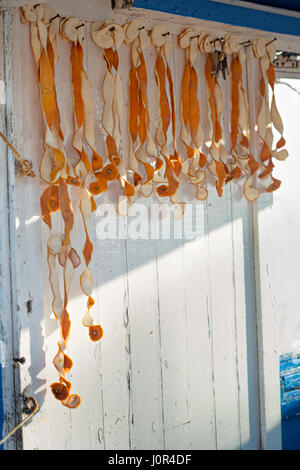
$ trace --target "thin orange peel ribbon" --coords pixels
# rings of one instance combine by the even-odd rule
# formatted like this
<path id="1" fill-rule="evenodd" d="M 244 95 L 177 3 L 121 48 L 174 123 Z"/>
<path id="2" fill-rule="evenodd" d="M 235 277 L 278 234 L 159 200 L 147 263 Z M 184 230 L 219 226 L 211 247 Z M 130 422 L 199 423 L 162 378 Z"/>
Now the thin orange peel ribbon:
<path id="1" fill-rule="evenodd" d="M 102 167 L 102 158 L 97 153 L 95 149 L 94 114 L 93 98 L 91 85 L 83 65 L 84 57 L 83 45 L 82 43 L 84 35 L 84 23 L 75 18 L 68 18 L 63 21 L 61 28 L 61 33 L 65 39 L 72 42 L 71 55 L 73 95 L 74 129 L 73 146 L 79 154 L 79 162 L 75 165 L 74 170 L 75 176 L 79 184 L 80 192 L 80 211 L 83 222 L 85 234 L 85 242 L 82 252 L 85 263 L 85 268 L 80 277 L 80 283 L 82 291 L 88 298 L 87 305 L 87 311 L 83 317 L 82 322 L 84 326 L 89 328 L 89 335 L 91 340 L 95 342 L 101 339 L 103 335 L 103 331 L 100 325 L 95 325 L 90 310 L 95 303 L 92 297 L 93 282 L 89 266 L 92 257 L 93 247 L 90 237 L 91 229 L 91 225 L 90 221 L 92 213 L 96 208 L 92 194 L 86 187 L 86 179 L 90 172 L 91 168 L 96 178 L 99 171 Z M 88 155 L 84 147 L 85 142 L 90 149 L 92 154 L 92 164 L 90 164 Z"/>
<path id="2" fill-rule="evenodd" d="M 207 167 L 210 172 L 217 178 L 216 183 L 216 187 L 219 197 L 221 197 L 223 192 L 223 187 L 229 174 L 225 163 L 227 159 L 227 153 L 224 144 L 221 120 L 223 105 L 223 97 L 222 90 L 219 84 L 218 79 L 216 74 L 213 74 L 213 54 L 217 52 L 221 46 L 220 42 L 214 36 L 204 35 L 199 42 L 199 48 L 202 53 L 208 54 L 205 65 L 205 74 L 208 93 L 209 120 L 210 122 L 210 137 L 208 146 L 211 157 Z"/>
<path id="3" fill-rule="evenodd" d="M 44 154 L 41 160 L 40 167 L 40 175 L 42 180 L 49 184 L 57 182 L 60 176 L 66 177 L 67 165 L 67 159 L 63 141 L 64 137 L 61 129 L 59 112 L 56 93 L 54 68 L 58 57 L 56 43 L 56 38 L 59 28 L 59 18 L 50 21 L 50 17 L 55 13 L 50 9 L 41 5 L 21 7 L 21 15 L 22 21 L 30 23 L 30 28 L 31 44 L 35 63 L 36 75 L 39 93 L 44 127 Z"/>
<path id="4" fill-rule="evenodd" d="M 37 81 L 45 132 L 44 145 L 44 153 L 40 167 L 40 177 L 49 185 L 41 196 L 41 204 L 42 218 L 50 230 L 47 245 L 47 258 L 49 269 L 49 280 L 53 296 L 52 309 L 60 330 L 59 350 L 52 362 L 59 374 L 59 381 L 50 386 L 53 394 L 63 405 L 72 408 L 78 407 L 81 400 L 79 395 L 70 394 L 71 384 L 65 377 L 74 363 L 65 353 L 70 332 L 71 323 L 67 309 L 69 292 L 75 268 L 80 263 L 80 259 L 71 244 L 70 235 L 74 221 L 72 206 L 64 179 L 67 175 L 67 161 L 63 141 L 64 137 L 60 125 L 60 118 L 55 85 L 55 66 L 58 57 L 56 39 L 59 28 L 59 17 L 50 21 L 54 14 L 52 10 L 41 5 L 37 5 L 33 7 L 25 7 L 21 9 L 22 20 L 30 23 L 31 42 L 35 63 Z M 65 233 L 53 234 L 51 215 L 59 209 L 65 225 Z M 64 294 L 63 302 L 61 297 L 57 267 L 57 260 L 63 268 Z"/>
<path id="5" fill-rule="evenodd" d="M 249 106 L 247 92 L 243 85 L 243 66 L 246 56 L 244 48 L 241 47 L 240 39 L 238 37 L 233 41 L 231 35 L 225 44 L 228 44 L 226 51 L 231 53 L 231 75 L 232 79 L 231 96 L 232 105 L 231 114 L 231 156 L 233 160 L 233 164 L 230 170 L 230 174 L 225 183 L 227 183 L 234 179 L 238 179 L 242 176 L 247 175 L 243 185 L 243 193 L 247 200 L 254 202 L 260 195 L 260 191 L 255 185 L 255 174 L 259 167 L 259 164 L 250 152 L 250 134 L 249 111 Z"/>
<path id="6" fill-rule="evenodd" d="M 200 108 L 198 96 L 198 81 L 195 63 L 197 59 L 200 34 L 196 33 L 195 29 L 191 28 L 187 28 L 179 34 L 178 41 L 179 47 L 186 51 L 186 63 L 181 84 L 181 110 L 182 122 L 181 139 L 187 150 L 187 157 L 182 164 L 182 173 L 188 177 L 191 184 L 195 185 L 197 190 L 196 194 L 196 198 L 202 201 L 206 199 L 208 195 L 207 189 L 203 185 L 206 179 L 206 173 L 204 168 L 206 164 L 207 158 L 202 150 L 203 142 L 203 133 L 200 118 Z"/>
<path id="7" fill-rule="evenodd" d="M 143 19 L 134 19 L 129 23 L 125 24 L 123 28 L 125 33 L 125 43 L 130 45 L 131 53 L 131 69 L 129 73 L 129 115 L 128 122 L 130 142 L 129 145 L 129 167 L 134 173 L 134 184 L 136 188 L 135 195 L 140 191 L 144 197 L 148 198 L 152 194 L 154 186 L 153 180 L 156 173 L 160 170 L 163 165 L 163 161 L 157 156 L 157 148 L 150 134 L 150 116 L 148 106 L 147 86 L 148 81 L 146 63 L 144 55 L 144 51 L 152 44 Z M 143 167 L 144 179 L 140 168 L 140 163 Z"/>
<path id="8" fill-rule="evenodd" d="M 152 28 L 151 33 L 151 41 L 156 50 L 157 55 L 155 66 L 155 74 L 159 98 L 159 120 L 155 136 L 162 156 L 164 160 L 164 174 L 162 178 L 159 171 L 155 177 L 155 181 L 159 184 L 156 188 L 157 194 L 161 197 L 169 197 L 171 203 L 175 204 L 176 216 L 183 215 L 185 207 L 185 203 L 180 201 L 179 190 L 179 179 L 182 168 L 181 160 L 177 151 L 176 136 L 176 119 L 175 108 L 174 85 L 171 70 L 168 62 L 168 58 L 172 49 L 172 36 L 167 26 L 162 23 Z M 172 142 L 169 142 L 167 134 L 170 127 L 172 134 Z"/>
<path id="9" fill-rule="evenodd" d="M 123 191 L 123 197 L 117 205 L 117 211 L 120 216 L 126 216 L 130 210 L 131 200 L 135 195 L 135 187 L 134 182 L 130 182 L 128 176 L 124 161 L 121 156 L 120 150 L 121 134 L 121 128 L 123 108 L 123 93 L 121 80 L 119 72 L 119 57 L 118 50 L 123 43 L 125 38 L 125 34 L 123 29 L 118 23 L 107 22 L 103 24 L 96 22 L 91 25 L 91 35 L 96 45 L 104 50 L 103 55 L 106 65 L 106 71 L 102 85 L 103 105 L 103 109 L 101 122 L 103 127 L 107 134 L 106 141 L 106 145 L 108 158 L 111 164 L 111 174 L 113 179 L 118 179 Z"/>
<path id="10" fill-rule="evenodd" d="M 272 192 L 278 189 L 281 185 L 281 181 L 273 177 L 272 173 L 274 168 L 273 158 L 280 160 L 285 160 L 288 156 L 288 152 L 284 149 L 285 141 L 283 137 L 283 125 L 282 120 L 277 108 L 274 91 L 275 77 L 275 70 L 273 65 L 273 61 L 276 53 L 276 48 L 274 43 L 270 43 L 266 38 L 259 38 L 254 41 L 252 51 L 259 62 L 261 74 L 260 88 L 261 102 L 260 108 L 257 117 L 257 122 L 258 134 L 263 142 L 260 154 L 260 158 L 262 170 L 258 177 L 264 185 L 264 192 Z M 274 138 L 272 126 L 279 132 L 280 137 L 273 150 Z M 267 89 L 268 84 L 271 86 L 272 93 L 271 107 L 269 104 Z"/>

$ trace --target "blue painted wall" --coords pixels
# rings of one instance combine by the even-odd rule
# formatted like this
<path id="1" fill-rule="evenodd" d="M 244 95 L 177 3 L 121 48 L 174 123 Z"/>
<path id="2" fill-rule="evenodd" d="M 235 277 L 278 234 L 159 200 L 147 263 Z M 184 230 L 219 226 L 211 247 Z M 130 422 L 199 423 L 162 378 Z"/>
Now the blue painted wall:
<path id="1" fill-rule="evenodd" d="M 300 355 L 296 356 L 293 354 L 285 354 L 280 357 L 280 375 L 281 391 L 282 435 L 282 446 L 284 450 L 300 450 Z"/>
<path id="2" fill-rule="evenodd" d="M 190 17 L 231 24 L 233 25 L 259 29 L 270 32 L 300 36 L 300 18 L 272 13 L 215 2 L 211 0 L 134 0 L 134 6 L 137 8 L 142 8 Z M 290 0 L 288 3 L 291 7 L 293 3 L 297 3 L 296 7 L 300 9 L 299 2 Z M 286 3 L 281 0 L 281 4 Z M 260 3 L 267 3 L 266 1 Z M 275 3 L 270 1 L 269 3 Z"/>

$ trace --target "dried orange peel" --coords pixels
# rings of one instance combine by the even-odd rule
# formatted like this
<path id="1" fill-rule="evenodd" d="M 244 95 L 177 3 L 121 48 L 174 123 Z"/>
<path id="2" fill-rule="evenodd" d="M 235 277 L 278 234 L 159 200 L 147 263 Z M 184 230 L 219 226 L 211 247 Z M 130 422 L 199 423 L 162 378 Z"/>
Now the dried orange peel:
<path id="1" fill-rule="evenodd" d="M 222 103 L 222 91 L 215 74 L 213 77 L 213 68 L 212 51 L 208 55 L 205 66 L 205 72 L 208 94 L 208 102 L 210 113 L 211 132 L 210 141 L 211 143 L 209 149 L 211 159 L 208 165 L 208 170 L 217 178 L 216 185 L 217 192 L 220 198 L 223 192 L 223 187 L 229 174 L 226 166 L 223 160 L 226 160 L 227 156 L 224 145 L 223 138 L 223 134 L 221 125 Z M 213 40 L 209 36 L 208 41 L 210 45 Z M 206 47 L 208 48 L 203 50 L 210 50 L 210 47 Z"/>
<path id="2" fill-rule="evenodd" d="M 79 183 L 80 191 L 80 211 L 83 222 L 85 234 L 85 242 L 82 252 L 85 263 L 85 268 L 80 277 L 80 283 L 83 293 L 88 296 L 88 311 L 83 317 L 83 325 L 89 327 L 89 336 L 94 341 L 99 341 L 104 333 L 100 325 L 94 325 L 94 321 L 89 309 L 94 305 L 94 301 L 91 296 L 93 284 L 89 266 L 92 257 L 93 247 L 90 237 L 91 230 L 90 221 L 91 215 L 95 207 L 93 204 L 93 197 L 86 187 L 86 179 L 92 168 L 94 176 L 98 179 L 96 183 L 92 183 L 95 193 L 98 194 L 97 185 L 103 185 L 103 191 L 107 189 L 106 179 L 99 176 L 106 170 L 102 168 L 102 159 L 95 149 L 94 114 L 93 98 L 91 86 L 83 65 L 83 47 L 82 43 L 84 35 L 84 23 L 75 18 L 68 18 L 63 21 L 61 28 L 61 33 L 64 38 L 72 42 L 71 54 L 72 74 L 73 95 L 74 129 L 73 146 L 79 154 L 79 161 L 74 168 L 74 172 L 76 179 Z M 90 163 L 88 155 L 84 147 L 84 142 L 91 149 L 92 157 L 92 163 Z"/>
<path id="3" fill-rule="evenodd" d="M 255 174 L 259 167 L 258 163 L 250 152 L 250 135 L 249 112 L 249 108 L 247 92 L 243 86 L 243 74 L 242 65 L 245 59 L 244 49 L 240 47 L 240 42 L 235 40 L 234 49 L 232 49 L 232 42 L 229 35 L 229 40 L 226 41 L 227 47 L 225 46 L 227 51 L 232 53 L 231 64 L 232 87 L 231 94 L 232 109 L 231 114 L 231 155 L 234 162 L 230 166 L 230 174 L 227 179 L 226 183 L 245 175 L 247 176 L 243 186 L 243 191 L 245 196 L 249 201 L 253 202 L 260 196 L 260 190 L 254 186 L 255 182 Z"/>
<path id="4" fill-rule="evenodd" d="M 148 106 L 147 85 L 147 71 L 144 53 L 145 49 L 149 47 L 151 43 L 150 38 L 146 30 L 145 23 L 142 19 L 135 19 L 123 27 L 125 34 L 125 43 L 130 45 L 132 66 L 129 75 L 129 112 L 128 123 L 130 140 L 129 149 L 129 167 L 134 173 L 135 196 L 140 191 L 147 199 L 152 193 L 154 184 L 153 181 L 155 175 L 161 168 L 163 164 L 162 160 L 157 156 L 157 149 L 150 133 L 150 118 Z M 142 164 L 143 171 L 140 170 Z"/>
<path id="5" fill-rule="evenodd" d="M 260 38 L 254 41 L 252 50 L 260 65 L 261 77 L 260 87 L 261 103 L 257 119 L 258 133 L 262 141 L 262 146 L 260 156 L 262 171 L 258 176 L 264 185 L 264 192 L 272 192 L 276 190 L 280 187 L 281 182 L 273 177 L 272 173 L 274 166 L 272 159 L 285 160 L 288 156 L 288 152 L 284 149 L 285 141 L 283 137 L 283 125 L 282 120 L 277 108 L 274 91 L 275 77 L 275 72 L 273 62 L 276 52 L 276 48 L 274 44 L 269 42 L 266 38 Z M 272 126 L 279 132 L 280 137 L 273 150 L 274 138 Z M 269 104 L 267 89 L 268 84 L 271 88 L 272 94 L 271 107 Z"/>
<path id="6" fill-rule="evenodd" d="M 40 166 L 40 176 L 44 182 L 51 184 L 58 180 L 60 176 L 65 177 L 67 160 L 60 123 L 60 116 L 57 102 L 57 98 L 55 84 L 55 65 L 58 57 L 56 43 L 56 37 L 59 27 L 59 17 L 49 23 L 49 16 L 54 13 L 52 10 L 41 5 L 37 5 L 34 7 L 21 7 L 22 20 L 30 23 L 31 43 L 35 62 L 36 74 L 44 126 L 44 154 Z"/>
<path id="7" fill-rule="evenodd" d="M 36 73 L 45 132 L 44 145 L 44 153 L 40 167 L 40 177 L 49 185 L 41 196 L 41 204 L 42 218 L 51 231 L 47 243 L 47 258 L 49 269 L 49 280 L 53 296 L 52 309 L 60 329 L 60 338 L 58 344 L 59 350 L 54 359 L 53 363 L 59 374 L 59 382 L 51 385 L 51 389 L 55 397 L 64 405 L 70 407 L 75 407 L 79 405 L 80 399 L 79 395 L 70 395 L 71 384 L 65 377 L 72 366 L 72 360 L 64 353 L 69 338 L 71 322 L 67 309 L 68 305 L 68 297 L 75 269 L 80 261 L 78 256 L 71 244 L 71 233 L 74 221 L 73 211 L 66 184 L 64 180 L 67 176 L 68 169 L 66 155 L 63 142 L 64 138 L 61 128 L 55 83 L 55 66 L 58 56 L 56 38 L 59 28 L 59 17 L 50 21 L 54 12 L 50 9 L 41 5 L 33 7 L 25 7 L 21 9 L 23 21 L 30 22 L 31 38 L 31 43 L 35 61 Z M 64 233 L 53 235 L 52 230 L 52 213 L 60 211 L 65 227 Z M 63 274 L 64 296 L 63 301 L 60 291 L 57 261 L 63 267 Z"/>
<path id="8" fill-rule="evenodd" d="M 106 64 L 106 71 L 102 86 L 103 102 L 104 102 L 101 123 L 107 134 L 106 141 L 107 154 L 111 165 L 110 171 L 114 176 L 114 178 L 119 180 L 124 195 L 130 205 L 130 199 L 134 197 L 135 193 L 135 187 L 134 182 L 130 182 L 127 173 L 124 162 L 120 153 L 121 131 L 121 127 L 123 107 L 123 96 L 122 85 L 119 70 L 119 59 L 118 50 L 123 43 L 125 38 L 125 34 L 123 29 L 119 24 L 109 22 L 101 25 L 97 22 L 91 25 L 91 35 L 96 45 L 104 50 L 103 56 Z M 119 203 L 117 209 L 119 215 L 128 215 L 119 211 Z"/>
<path id="9" fill-rule="evenodd" d="M 186 63 L 181 84 L 181 110 L 182 122 L 181 139 L 187 150 L 187 157 L 182 164 L 182 173 L 188 176 L 191 184 L 195 185 L 197 189 L 196 198 L 202 200 L 206 199 L 208 194 L 206 188 L 202 187 L 207 175 L 203 169 L 205 165 L 207 158 L 202 150 L 203 142 L 203 134 L 200 119 L 200 109 L 198 95 L 198 82 L 197 73 L 195 68 L 195 64 L 198 54 L 199 34 L 197 34 L 193 28 L 188 28 L 179 35 L 178 40 L 179 46 L 186 51 Z"/>
<path id="10" fill-rule="evenodd" d="M 184 205 L 179 200 L 179 178 L 182 168 L 182 164 L 176 148 L 176 120 L 174 90 L 173 79 L 168 61 L 168 57 L 172 49 L 172 41 L 171 34 L 166 25 L 161 24 L 154 27 L 151 31 L 151 40 L 157 54 L 155 66 L 155 73 L 159 99 L 159 120 L 155 137 L 164 161 L 164 177 L 166 180 L 166 184 L 158 185 L 155 190 L 160 197 L 170 197 L 170 203 Z M 173 140 L 169 144 L 167 134 L 171 126 Z M 159 182 L 159 174 L 157 180 L 155 181 Z"/>
<path id="11" fill-rule="evenodd" d="M 52 395 L 66 407 L 75 408 L 82 402 L 79 395 L 71 394 L 71 384 L 67 377 L 74 363 L 66 353 L 72 325 L 68 310 L 70 290 L 76 270 L 83 263 L 80 279 L 81 290 L 87 298 L 87 306 L 82 319 L 92 341 L 99 341 L 103 335 L 102 326 L 95 323 L 92 312 L 95 302 L 93 296 L 93 280 L 90 268 L 93 251 L 91 218 L 96 206 L 94 196 L 106 192 L 111 181 L 118 180 L 123 192 L 117 207 L 118 215 L 125 216 L 129 214 L 138 195 L 149 197 L 155 188 L 158 197 L 167 197 L 173 205 L 176 220 L 184 215 L 185 203 L 180 200 L 180 181 L 187 180 L 196 190 L 196 199 L 203 201 L 209 196 L 205 184 L 208 171 L 214 175 L 217 193 L 221 198 L 225 184 L 243 178 L 244 196 L 253 203 L 262 192 L 272 192 L 279 188 L 281 182 L 273 177 L 274 159 L 285 160 L 289 153 L 284 149 L 283 124 L 277 108 L 274 91 L 275 73 L 273 62 L 276 50 L 274 44 L 262 38 L 253 41 L 253 52 L 259 63 L 261 73 L 259 110 L 256 123 L 261 145 L 259 158 L 255 158 L 250 151 L 249 106 L 247 92 L 243 84 L 243 63 L 245 59 L 238 36 L 226 33 L 222 40 L 205 32 L 197 33 L 194 28 L 186 28 L 178 36 L 179 47 L 185 51 L 185 64 L 181 82 L 180 119 L 177 119 L 174 84 L 169 59 L 173 44 L 172 34 L 164 23 L 153 27 L 150 34 L 146 31 L 146 22 L 137 18 L 122 26 L 112 21 L 92 24 L 90 30 L 93 41 L 102 50 L 106 69 L 102 85 L 103 107 L 101 122 L 105 135 L 107 162 L 96 151 L 94 122 L 95 118 L 93 90 L 85 69 L 83 41 L 86 23 L 76 18 L 60 18 L 51 8 L 41 5 L 21 7 L 21 21 L 30 25 L 30 38 L 34 59 L 44 130 L 44 150 L 40 165 L 40 177 L 46 185 L 40 199 L 42 219 L 48 227 L 47 258 L 52 299 L 52 311 L 59 327 L 58 350 L 53 360 L 59 379 L 51 385 Z M 55 69 L 59 57 L 57 40 L 59 36 L 70 43 L 70 53 L 74 124 L 72 144 L 77 154 L 77 161 L 69 158 L 65 149 L 63 127 L 58 103 L 55 79 Z M 223 104 L 224 98 L 215 68 L 219 56 L 214 54 L 222 51 L 227 54 L 231 72 L 231 101 L 230 132 L 224 127 Z M 144 52 L 151 47 L 155 48 L 156 56 L 154 69 L 158 95 L 155 112 L 158 123 L 154 139 L 151 135 L 153 127 L 148 100 L 148 74 Z M 128 129 L 123 130 L 123 94 L 119 63 L 119 50 L 124 43 L 130 50 Z M 198 65 L 199 52 L 206 55 L 205 72 L 208 108 L 208 141 L 204 141 L 200 110 Z M 81 257 L 72 245 L 74 218 L 71 198 L 75 186 L 85 236 Z M 129 138 L 128 165 L 122 153 L 122 140 L 127 130 Z M 58 218 L 63 228 L 58 234 L 52 230 L 52 217 Z M 177 150 L 180 144 L 186 157 L 182 161 Z M 267 98 L 268 85 L 272 94 L 271 104 Z M 274 129 L 280 136 L 274 144 Z M 181 120 L 180 135 L 176 128 Z"/>
<path id="12" fill-rule="evenodd" d="M 58 185 L 51 185 L 44 192 L 41 198 L 42 219 L 48 226 L 50 230 L 47 245 L 47 258 L 49 269 L 49 279 L 53 297 L 52 305 L 52 309 L 60 330 L 60 338 L 58 344 L 58 351 L 54 358 L 53 363 L 59 375 L 59 382 L 55 383 L 50 386 L 53 394 L 63 405 L 73 408 L 79 405 L 81 400 L 79 395 L 70 395 L 71 383 L 65 378 L 73 364 L 72 360 L 65 354 L 70 333 L 71 324 L 68 309 L 68 303 L 69 293 L 73 278 L 75 269 L 79 266 L 81 261 L 79 256 L 71 244 L 71 233 L 74 222 L 74 216 L 66 182 L 60 177 Z M 64 232 L 60 233 L 52 233 L 52 213 L 60 210 L 65 228 Z M 64 291 L 63 300 L 60 290 L 60 285 L 58 269 L 58 265 L 62 266 Z"/>

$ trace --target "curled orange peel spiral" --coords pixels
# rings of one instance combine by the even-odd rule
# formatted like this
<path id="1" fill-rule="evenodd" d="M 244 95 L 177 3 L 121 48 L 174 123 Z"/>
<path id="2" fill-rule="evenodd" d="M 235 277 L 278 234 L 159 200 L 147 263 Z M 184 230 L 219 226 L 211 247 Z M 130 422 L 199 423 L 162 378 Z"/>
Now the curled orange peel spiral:
<path id="1" fill-rule="evenodd" d="M 168 56 L 172 47 L 171 36 L 166 26 L 161 24 L 154 27 L 151 31 L 151 40 L 156 49 L 157 56 L 155 66 L 155 73 L 159 96 L 159 114 L 160 118 L 156 133 L 156 140 L 165 164 L 164 177 L 167 181 L 166 184 L 159 185 L 156 189 L 157 194 L 161 197 L 169 197 L 171 202 L 176 204 L 178 203 L 179 177 L 182 167 L 181 160 L 176 149 L 176 121 L 175 108 L 174 89 L 172 76 L 168 61 Z M 173 151 L 170 151 L 167 134 L 171 124 L 173 141 L 172 143 Z"/>
<path id="2" fill-rule="evenodd" d="M 91 91 L 91 86 L 84 68 L 83 61 L 83 50 L 82 39 L 83 41 L 82 25 L 78 20 L 72 18 L 64 22 L 62 30 L 64 37 L 72 42 L 71 55 L 73 95 L 74 128 L 73 146 L 79 154 L 79 162 L 75 165 L 74 172 L 80 185 L 80 211 L 83 222 L 85 234 L 85 242 L 82 251 L 85 264 L 85 268 L 80 277 L 80 283 L 83 293 L 88 296 L 88 310 L 89 324 L 87 325 L 85 320 L 86 314 L 83 318 L 83 325 L 89 327 L 89 336 L 94 341 L 98 341 L 103 336 L 103 331 L 100 325 L 95 325 L 89 310 L 94 305 L 94 301 L 90 295 L 92 288 L 92 277 L 89 269 L 89 265 L 91 261 L 93 249 L 93 245 L 90 239 L 90 235 L 91 229 L 89 221 L 91 214 L 95 209 L 95 202 L 91 193 L 95 194 L 99 194 L 107 189 L 107 182 L 111 177 L 110 172 L 108 167 L 103 168 L 103 160 L 95 150 L 94 119 L 93 101 Z M 90 184 L 91 192 L 86 187 L 86 179 L 91 169 L 97 181 Z M 84 142 L 89 147 L 92 153 L 91 164 L 84 146 Z M 86 286 L 89 281 L 88 292 Z"/>
<path id="3" fill-rule="evenodd" d="M 198 82 L 197 73 L 195 68 L 195 64 L 198 52 L 198 36 L 193 28 L 188 28 L 179 35 L 178 41 L 181 48 L 186 50 L 186 63 L 181 84 L 181 105 L 182 127 L 181 138 L 187 150 L 187 157 L 182 166 L 182 172 L 188 176 L 191 184 L 196 185 L 197 191 L 196 195 L 197 199 L 203 200 L 207 198 L 208 193 L 203 184 L 206 178 L 206 174 L 203 168 L 205 166 L 207 159 L 206 155 L 202 152 L 203 136 L 200 119 L 200 108 L 198 96 Z"/>
<path id="4" fill-rule="evenodd" d="M 210 148 L 211 160 L 208 166 L 209 171 L 217 177 L 216 186 L 217 192 L 220 198 L 223 192 L 223 187 L 229 174 L 224 163 L 220 158 L 220 150 L 222 135 L 222 129 L 220 119 L 220 106 L 221 96 L 219 92 L 216 98 L 216 88 L 220 92 L 220 87 L 218 83 L 217 77 L 212 75 L 213 69 L 212 53 L 209 53 L 205 66 L 205 73 L 208 91 L 208 100 L 212 132 L 211 137 L 211 144 Z"/>
<path id="5" fill-rule="evenodd" d="M 274 87 L 276 78 L 273 62 L 276 52 L 276 48 L 274 44 L 269 42 L 264 38 L 259 38 L 253 42 L 253 51 L 254 55 L 259 61 L 261 76 L 260 87 L 261 103 L 257 119 L 258 133 L 262 141 L 262 147 L 260 153 L 260 158 L 262 170 L 259 176 L 260 180 L 265 182 L 265 191 L 269 193 L 277 190 L 280 186 L 281 182 L 273 177 L 272 173 L 274 166 L 273 159 L 284 160 L 288 157 L 288 152 L 283 148 L 285 145 L 285 140 L 283 136 L 283 123 L 276 104 Z M 281 136 L 272 150 L 274 138 L 272 127 L 276 129 Z M 269 103 L 267 88 L 269 84 L 272 93 L 271 106 Z"/>
<path id="6" fill-rule="evenodd" d="M 152 193 L 154 184 L 153 181 L 156 172 L 160 170 L 163 165 L 163 161 L 157 156 L 157 150 L 150 133 L 150 117 L 148 107 L 147 84 L 147 73 L 146 62 L 144 56 L 144 51 L 150 44 L 150 39 L 145 27 L 143 20 L 135 19 L 123 27 L 125 34 L 125 42 L 130 45 L 131 53 L 131 69 L 129 73 L 129 115 L 128 119 L 130 140 L 129 159 L 129 166 L 133 173 L 133 178 L 136 195 L 140 190 L 145 197 L 149 197 Z M 141 171 L 141 164 L 144 169 Z"/>
<path id="7" fill-rule="evenodd" d="M 115 23 L 104 23 L 102 26 L 95 22 L 91 27 L 91 35 L 97 46 L 103 49 L 103 55 L 106 65 L 106 71 L 102 87 L 103 103 L 104 103 L 101 123 L 107 135 L 106 140 L 107 155 L 111 165 L 109 176 L 113 175 L 114 179 L 118 179 L 123 190 L 124 196 L 129 200 L 135 196 L 135 184 L 129 181 L 125 165 L 120 153 L 121 126 L 123 105 L 122 85 L 119 73 L 119 60 L 118 49 L 124 41 L 125 35 L 122 27 Z"/>

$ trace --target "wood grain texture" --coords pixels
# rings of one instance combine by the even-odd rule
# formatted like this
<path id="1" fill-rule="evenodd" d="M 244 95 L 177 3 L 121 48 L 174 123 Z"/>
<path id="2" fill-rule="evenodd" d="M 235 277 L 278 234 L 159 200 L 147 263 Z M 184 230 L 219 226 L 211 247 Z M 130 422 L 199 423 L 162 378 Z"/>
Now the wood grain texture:
<path id="1" fill-rule="evenodd" d="M 280 398 L 278 339 L 278 319 L 273 297 L 275 293 L 270 282 L 270 276 L 275 276 L 275 271 L 272 267 L 272 238 L 271 234 L 274 229 L 272 225 L 272 195 L 264 194 L 252 207 L 252 213 L 254 253 L 254 266 L 256 294 L 258 355 L 260 414 L 261 425 L 260 436 L 262 449 L 281 449 L 281 421 Z M 250 111 L 251 124 L 252 130 L 255 126 L 256 118 L 259 108 L 259 98 L 254 88 L 249 87 Z M 248 82 L 253 83 L 260 75 L 258 64 L 249 50 L 248 55 Z M 252 132 L 251 150 L 257 155 L 261 147 L 259 140 L 254 138 L 254 132 Z"/>
<path id="2" fill-rule="evenodd" d="M 0 382 L 1 389 L 0 422 L 0 433 L 3 438 L 16 423 L 14 398 L 15 400 L 15 391 L 13 357 L 14 357 L 13 334 L 12 298 L 11 289 L 11 275 L 10 264 L 11 260 L 10 245 L 10 229 L 8 211 L 9 203 L 8 188 L 9 184 L 8 177 L 8 166 L 14 167 L 14 162 L 12 154 L 6 146 L 2 140 L 0 146 L 0 166 L 1 170 L 0 187 L 1 198 L 0 207 L 0 216 L 1 220 L 0 227 L 0 309 L 1 313 L 0 326 L 0 360 L 1 366 L 0 373 L 1 377 Z M 7 102 L 7 95 L 5 87 L 5 58 L 4 13 L 0 14 L 0 40 L 1 44 L 0 61 L 0 80 L 2 91 L 1 95 L 0 114 L 0 128 L 6 133 L 12 136 L 10 123 L 6 124 Z M 4 448 L 10 450 L 15 448 L 17 444 L 17 436 L 13 436 L 5 444 Z"/>

